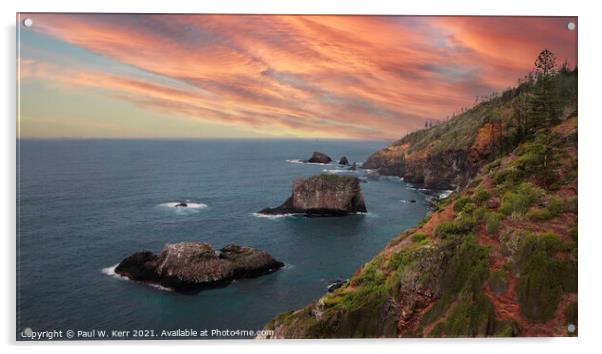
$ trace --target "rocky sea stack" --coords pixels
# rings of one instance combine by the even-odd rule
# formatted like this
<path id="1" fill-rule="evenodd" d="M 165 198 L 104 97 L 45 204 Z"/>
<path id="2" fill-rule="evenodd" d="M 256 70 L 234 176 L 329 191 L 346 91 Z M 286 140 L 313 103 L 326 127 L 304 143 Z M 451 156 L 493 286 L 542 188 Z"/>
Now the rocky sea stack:
<path id="1" fill-rule="evenodd" d="M 339 165 L 349 165 L 349 162 L 346 156 L 342 156 L 339 161 Z"/>
<path id="2" fill-rule="evenodd" d="M 293 183 L 292 194 L 281 206 L 274 208 L 266 208 L 258 212 L 261 214 L 273 215 L 286 214 L 302 214 L 308 216 L 343 216 L 354 213 L 367 211 L 358 178 L 350 176 L 341 176 L 322 174 L 320 175 L 298 179 Z"/>
<path id="3" fill-rule="evenodd" d="M 323 153 L 319 152 L 314 152 L 309 160 L 307 160 L 307 162 L 312 163 L 322 163 L 326 164 L 331 162 L 332 160 L 329 156 Z"/>
<path id="4" fill-rule="evenodd" d="M 179 291 L 194 290 L 199 290 L 203 288 L 225 286 L 235 279 L 255 277 L 275 271 L 284 265 L 265 252 L 257 249 L 235 245 L 229 245 L 218 251 L 214 250 L 210 245 L 200 242 L 183 242 L 174 244 L 166 244 L 158 255 L 148 251 L 137 252 L 126 258 L 116 267 L 115 272 L 132 280 L 147 282 L 159 285 Z"/>

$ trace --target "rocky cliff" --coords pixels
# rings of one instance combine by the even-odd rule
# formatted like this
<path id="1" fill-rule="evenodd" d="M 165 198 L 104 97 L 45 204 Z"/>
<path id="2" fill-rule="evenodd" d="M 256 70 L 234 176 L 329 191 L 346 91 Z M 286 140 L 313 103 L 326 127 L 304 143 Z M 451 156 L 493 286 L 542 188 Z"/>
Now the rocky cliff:
<path id="1" fill-rule="evenodd" d="M 158 255 L 148 251 L 137 252 L 123 260 L 115 269 L 116 273 L 134 280 L 158 284 L 177 290 L 191 290 L 217 286 L 224 286 L 236 279 L 259 276 L 280 269 L 284 264 L 276 260 L 266 252 L 252 248 L 233 245 L 229 245 L 217 251 L 207 244 L 200 242 L 183 242 L 174 244 L 166 244 Z"/>
<path id="2" fill-rule="evenodd" d="M 408 181 L 434 187 L 455 188 L 456 192 L 437 202 L 436 209 L 418 225 L 394 237 L 382 252 L 358 269 L 345 284 L 304 307 L 280 314 L 265 326 L 275 332 L 270 338 L 431 337 L 520 336 L 569 336 L 577 334 L 577 251 L 578 247 L 577 216 L 577 156 L 576 71 L 561 73 L 555 79 L 560 89 L 554 99 L 563 109 L 561 115 L 553 120 L 532 120 L 530 134 L 522 135 L 516 125 L 514 101 L 519 97 L 530 99 L 537 88 L 520 87 L 507 91 L 501 96 L 480 104 L 449 122 L 409 135 L 372 155 L 363 167 L 378 169 L 380 173 L 404 177 Z"/>
<path id="3" fill-rule="evenodd" d="M 294 181 L 292 189 L 292 194 L 280 207 L 262 209 L 259 213 L 271 215 L 276 214 L 303 214 L 309 216 L 342 216 L 354 213 L 367 211 L 360 186 L 360 182 L 357 177 L 349 176 L 341 176 L 323 174 L 306 178 L 301 178 Z"/>
<path id="4" fill-rule="evenodd" d="M 412 337 L 529 336 L 554 336 L 575 334 L 567 332 L 567 323 L 576 324 L 577 278 L 577 154 L 576 133 L 577 117 L 571 117 L 553 130 L 519 146 L 513 153 L 484 167 L 465 190 L 440 202 L 437 209 L 419 225 L 395 237 L 380 254 L 359 269 L 346 284 L 302 309 L 280 314 L 265 327 L 274 330 L 274 338 Z M 551 156 L 559 163 L 543 173 L 540 163 Z"/>
<path id="5" fill-rule="evenodd" d="M 363 164 L 363 168 L 370 169 L 375 169 L 382 175 L 391 175 L 401 177 L 406 181 L 410 183 L 423 185 L 430 188 L 445 189 L 463 188 L 482 166 L 493 159 L 496 155 L 496 145 L 499 144 L 498 138 L 502 135 L 502 126 L 500 122 L 485 122 L 480 128 L 476 129 L 476 134 L 468 147 L 452 147 L 445 149 L 438 149 L 432 144 L 422 147 L 415 147 L 412 143 L 402 140 L 372 154 Z M 446 129 L 442 127 L 432 129 Z"/>

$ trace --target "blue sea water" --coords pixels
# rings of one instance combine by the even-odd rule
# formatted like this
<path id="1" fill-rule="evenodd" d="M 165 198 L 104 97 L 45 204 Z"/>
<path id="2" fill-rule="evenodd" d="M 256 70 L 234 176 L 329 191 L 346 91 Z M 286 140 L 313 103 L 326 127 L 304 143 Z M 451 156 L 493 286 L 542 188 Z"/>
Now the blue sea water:
<path id="1" fill-rule="evenodd" d="M 19 144 L 18 183 L 17 332 L 29 327 L 36 331 L 61 329 L 84 330 L 96 329 L 119 330 L 234 329 L 257 330 L 281 312 L 300 308 L 324 294 L 330 281 L 349 278 L 359 266 L 377 254 L 392 237 L 419 222 L 428 210 L 423 195 L 396 178 L 369 179 L 361 185 L 369 213 L 341 218 L 259 217 L 253 214 L 261 208 L 279 206 L 290 194 L 294 178 L 322 173 L 344 173 L 337 164 L 322 165 L 297 163 L 315 151 L 322 151 L 337 159 L 344 154 L 352 161 L 362 162 L 373 152 L 384 146 L 384 142 L 281 140 L 59 140 L 55 141 L 21 140 Z M 262 277 L 237 281 L 225 288 L 206 290 L 196 294 L 179 294 L 112 276 L 110 268 L 132 253 L 141 250 L 159 251 L 164 244 L 189 240 L 207 242 L 217 249 L 231 243 L 263 249 L 286 264 L 285 268 Z M 194 208 L 173 208 L 173 203 L 187 200 Z"/>

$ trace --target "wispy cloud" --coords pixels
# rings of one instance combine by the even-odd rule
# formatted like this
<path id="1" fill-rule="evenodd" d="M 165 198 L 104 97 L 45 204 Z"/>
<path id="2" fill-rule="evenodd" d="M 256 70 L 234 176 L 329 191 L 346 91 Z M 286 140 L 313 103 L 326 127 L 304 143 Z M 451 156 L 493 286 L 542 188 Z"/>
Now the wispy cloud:
<path id="1" fill-rule="evenodd" d="M 101 70 L 81 64 L 76 67 L 62 65 L 58 62 L 46 63 L 26 58 L 22 62 L 21 79 L 34 77 L 70 88 L 84 87 L 97 89 L 97 94 L 108 95 L 134 103 L 142 109 L 186 116 L 203 121 L 242 126 L 264 134 L 290 136 L 350 138 L 393 138 L 423 125 L 425 120 L 442 118 L 459 107 L 469 105 L 476 95 L 481 95 L 510 86 L 530 68 L 538 51 L 547 46 L 572 63 L 576 61 L 576 35 L 565 29 L 567 18 L 414 17 L 175 15 L 112 15 L 32 14 L 35 25 L 32 30 L 152 75 L 142 78 L 127 71 Z"/>

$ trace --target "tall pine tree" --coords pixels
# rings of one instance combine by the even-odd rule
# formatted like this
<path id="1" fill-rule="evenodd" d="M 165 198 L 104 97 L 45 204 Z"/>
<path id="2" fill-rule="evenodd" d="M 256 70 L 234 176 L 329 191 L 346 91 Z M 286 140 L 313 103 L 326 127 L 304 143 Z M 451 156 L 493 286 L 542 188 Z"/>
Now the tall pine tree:
<path id="1" fill-rule="evenodd" d="M 557 70 L 556 57 L 549 49 L 544 49 L 539 55 L 535 63 L 535 76 L 536 80 L 533 94 L 531 97 L 529 117 L 531 121 L 531 125 L 539 127 L 548 127 L 556 123 L 560 120 L 561 113 L 558 90 L 559 91 L 557 76 Z"/>

